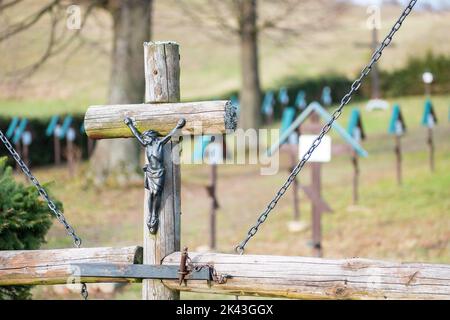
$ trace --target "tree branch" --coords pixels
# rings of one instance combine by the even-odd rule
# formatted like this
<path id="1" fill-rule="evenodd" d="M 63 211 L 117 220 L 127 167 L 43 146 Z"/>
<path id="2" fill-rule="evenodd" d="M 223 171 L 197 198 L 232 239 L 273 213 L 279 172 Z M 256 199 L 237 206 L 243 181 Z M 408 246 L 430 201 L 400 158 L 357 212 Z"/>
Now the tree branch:
<path id="1" fill-rule="evenodd" d="M 44 15 L 52 10 L 55 6 L 59 4 L 60 0 L 54 0 L 43 7 L 35 13 L 27 17 L 21 21 L 7 28 L 7 29 L 0 33 L 0 42 L 5 40 L 29 28 L 38 22 Z M 18 3 L 16 0 L 16 4 Z M 9 4 L 12 5 L 13 3 Z"/>

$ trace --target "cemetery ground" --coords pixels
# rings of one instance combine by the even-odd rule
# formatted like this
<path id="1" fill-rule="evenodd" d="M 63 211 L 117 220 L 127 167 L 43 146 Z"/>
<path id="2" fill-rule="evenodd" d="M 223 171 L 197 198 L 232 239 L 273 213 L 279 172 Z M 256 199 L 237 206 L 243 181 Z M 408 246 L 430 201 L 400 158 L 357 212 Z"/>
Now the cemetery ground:
<path id="1" fill-rule="evenodd" d="M 436 147 L 436 172 L 430 172 L 428 161 L 428 147 L 426 143 L 426 128 L 420 126 L 424 97 L 404 97 L 389 102 L 399 102 L 409 130 L 403 138 L 403 162 L 404 184 L 400 187 L 396 184 L 395 171 L 394 138 L 387 134 L 390 112 L 386 111 L 368 112 L 361 108 L 364 126 L 368 138 L 364 145 L 370 156 L 360 161 L 360 204 L 352 206 L 352 169 L 349 155 L 334 156 L 332 162 L 324 164 L 322 176 L 324 197 L 334 210 L 333 214 L 325 214 L 322 218 L 324 257 L 333 258 L 360 257 L 400 261 L 414 261 L 436 263 L 450 263 L 450 125 L 448 121 L 448 110 L 449 96 L 433 97 L 433 102 L 440 121 L 434 131 Z M 42 182 L 54 181 L 50 186 L 51 192 L 64 203 L 65 214 L 82 238 L 84 247 L 138 245 L 142 243 L 143 180 L 125 187 L 117 186 L 99 189 L 86 183 L 85 177 L 87 162 L 79 165 L 77 178 L 69 178 L 66 167 L 35 168 L 35 173 Z M 218 191 L 220 207 L 217 218 L 217 251 L 231 253 L 235 245 L 240 242 L 252 224 L 287 176 L 289 163 L 286 154 L 281 154 L 279 174 L 261 177 L 258 165 L 219 165 Z M 206 165 L 182 165 L 182 246 L 188 246 L 191 251 L 207 244 L 209 232 L 208 227 L 210 205 L 205 188 L 209 180 L 210 168 Z M 247 253 L 262 254 L 310 256 L 312 250 L 308 245 L 310 238 L 310 229 L 297 233 L 289 233 L 287 224 L 292 218 L 292 191 L 289 190 L 262 228 L 264 232 L 256 236 L 249 245 Z M 47 237 L 45 248 L 70 248 L 72 243 L 56 220 Z M 113 294 L 90 293 L 92 298 L 140 299 L 141 284 L 133 284 L 121 288 Z M 33 288 L 34 299 L 63 298 L 79 298 L 78 293 L 57 295 L 49 287 L 38 287 Z M 301 220 L 309 223 L 311 218 L 310 205 L 304 193 L 300 193 L 301 211 Z M 234 299 L 230 296 L 182 293 L 182 298 L 214 298 Z M 348 106 L 339 122 L 346 126 L 351 107 L 366 105 L 362 102 Z M 309 167 L 300 175 L 300 183 L 309 184 Z M 337 137 L 333 143 L 341 143 Z M 17 179 L 24 179 L 20 174 Z"/>

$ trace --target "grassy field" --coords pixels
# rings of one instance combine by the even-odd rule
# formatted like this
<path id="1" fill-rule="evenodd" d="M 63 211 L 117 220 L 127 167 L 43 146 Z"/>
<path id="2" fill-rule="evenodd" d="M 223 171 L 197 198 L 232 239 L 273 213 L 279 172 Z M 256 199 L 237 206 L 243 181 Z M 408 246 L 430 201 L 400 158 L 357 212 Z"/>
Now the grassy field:
<path id="1" fill-rule="evenodd" d="M 17 84 L 8 76 L 11 72 L 29 64 L 44 52 L 48 34 L 48 20 L 44 20 L 29 31 L 0 44 L 0 112 L 27 114 L 50 113 L 60 108 L 65 112 L 83 112 L 88 105 L 105 102 L 110 71 L 111 21 L 106 13 L 98 11 L 92 21 L 88 23 L 84 32 L 85 38 L 93 42 L 72 54 L 66 53 L 56 57 L 25 82 Z M 276 88 L 284 83 L 285 78 L 306 78 L 329 74 L 341 74 L 354 77 L 370 56 L 369 49 L 356 44 L 370 43 L 371 32 L 366 28 L 366 7 L 353 7 L 334 17 L 333 28 L 313 31 L 303 29 L 298 36 L 277 35 L 262 33 L 260 39 L 260 67 L 262 86 L 266 88 Z M 174 40 L 181 44 L 181 91 L 183 99 L 211 98 L 239 88 L 240 82 L 238 39 L 213 28 L 215 38 L 186 16 L 185 12 L 176 4 L 176 0 L 155 1 L 153 31 L 153 40 Z M 421 56 L 431 49 L 436 53 L 450 54 L 450 44 L 447 31 L 450 27 L 450 12 L 417 12 L 413 13 L 395 38 L 395 45 L 387 50 L 380 62 L 380 69 L 389 69 L 403 66 L 410 56 Z M 381 12 L 382 21 L 380 35 L 387 32 L 400 11 L 400 7 L 384 6 Z M 305 15 L 301 6 L 291 16 L 291 25 Z M 16 11 L 17 18 L 28 13 L 29 9 Z M 277 12 L 276 6 L 270 10 L 274 16 Z M 24 100 L 10 102 L 11 96 L 15 101 L 19 98 Z M 265 13 L 261 13 L 263 19 L 269 16 Z M 32 1 L 35 6 L 39 5 L 39 1 Z M 271 5 L 268 0 L 264 5 Z"/>
<path id="2" fill-rule="evenodd" d="M 356 206 L 351 205 L 351 188 L 352 170 L 348 155 L 333 157 L 332 162 L 323 166 L 323 195 L 335 213 L 323 215 L 323 236 L 324 256 L 337 258 L 352 257 L 366 257 L 402 261 L 413 261 L 450 263 L 450 125 L 447 120 L 449 96 L 434 98 L 437 113 L 441 123 L 435 128 L 436 146 L 436 172 L 429 171 L 425 129 L 420 126 L 423 98 L 410 97 L 398 99 L 401 104 L 408 127 L 408 134 L 403 138 L 404 152 L 404 185 L 400 187 L 396 185 L 395 175 L 394 140 L 387 133 L 389 112 L 368 112 L 362 109 L 363 119 L 368 138 L 364 146 L 371 156 L 361 160 L 361 176 L 360 203 Z M 36 169 L 36 174 L 44 181 L 54 181 L 51 191 L 63 201 L 67 217 L 83 238 L 85 247 L 133 245 L 142 243 L 142 212 L 143 190 L 140 184 L 125 188 L 97 189 L 87 185 L 83 177 L 87 164 L 82 164 L 76 179 L 69 178 L 65 167 Z M 287 176 L 287 157 L 282 153 L 280 172 L 272 176 L 260 176 L 258 166 L 228 165 L 220 166 L 218 188 L 221 207 L 218 212 L 218 251 L 230 253 Z M 204 187 L 209 181 L 209 167 L 185 165 L 182 169 L 182 244 L 193 250 L 207 244 L 209 203 Z M 311 255 L 311 249 L 308 245 L 311 235 L 309 229 L 300 233 L 288 233 L 287 224 L 292 218 L 292 195 L 289 191 L 254 239 L 249 244 L 247 253 L 293 255 Z M 71 246 L 71 241 L 65 234 L 63 228 L 55 222 L 47 238 L 46 248 L 62 248 Z M 113 296 L 92 292 L 92 298 L 104 298 L 131 299 L 140 297 L 140 285 L 131 285 L 123 288 Z M 311 214 L 309 201 L 301 194 L 301 220 L 309 223 Z M 46 287 L 36 287 L 35 298 L 63 298 Z M 187 294 L 183 298 L 231 298 L 224 296 Z M 309 184 L 309 167 L 300 176 L 301 183 Z M 349 113 L 347 108 L 340 123 L 345 125 Z M 77 295 L 63 296 L 77 298 Z"/>
<path id="3" fill-rule="evenodd" d="M 323 195 L 335 212 L 323 216 L 323 244 L 325 257 L 343 258 L 356 256 L 394 260 L 450 263 L 450 125 L 448 119 L 449 95 L 433 97 L 440 122 L 436 129 L 436 172 L 429 171 L 425 128 L 420 126 L 423 103 L 423 97 L 404 97 L 389 102 L 401 104 L 409 131 L 404 138 L 404 186 L 398 187 L 395 180 L 394 140 L 386 133 L 390 112 L 368 112 L 361 108 L 368 140 L 363 144 L 371 156 L 361 160 L 361 200 L 358 206 L 351 205 L 351 164 L 348 156 L 334 157 L 332 162 L 323 166 Z M 100 104 L 106 101 L 110 68 L 111 20 L 105 12 L 97 11 L 95 19 L 88 24 L 84 33 L 90 44 L 70 55 L 63 54 L 52 60 L 25 82 L 16 83 L 9 73 L 32 62 L 44 52 L 48 34 L 48 20 L 44 20 L 29 31 L 0 44 L 0 111 L 1 115 L 48 116 L 57 113 L 83 113 L 89 105 Z M 337 18 L 332 29 L 312 31 L 304 30 L 296 37 L 262 34 L 260 38 L 260 64 L 262 87 L 275 89 L 291 77 L 302 79 L 330 74 L 356 75 L 370 56 L 368 49 L 358 45 L 370 41 L 370 32 L 365 25 L 367 15 L 365 7 L 352 7 Z M 41 181 L 53 181 L 51 188 L 53 194 L 63 201 L 67 217 L 84 241 L 84 246 L 118 246 L 142 244 L 142 182 L 123 188 L 97 189 L 88 184 L 85 178 L 88 163 L 81 163 L 76 178 L 69 177 L 66 167 L 37 168 L 35 172 Z M 185 14 L 173 0 L 155 1 L 153 31 L 153 40 L 174 40 L 181 44 L 181 85 L 182 99 L 187 100 L 216 97 L 239 88 L 240 81 L 238 40 L 233 37 L 214 32 L 217 37 L 211 37 Z M 274 176 L 260 176 L 258 165 L 227 165 L 219 168 L 218 251 L 231 252 L 244 235 L 287 176 L 288 160 L 282 153 L 280 171 Z M 410 56 L 421 56 L 431 49 L 436 53 L 450 54 L 448 36 L 450 13 L 414 12 L 395 38 L 395 45 L 385 52 L 379 66 L 384 70 L 401 67 Z M 209 167 L 184 165 L 182 169 L 182 244 L 193 250 L 206 244 L 205 236 L 208 232 L 209 203 L 205 187 L 209 179 Z M 292 218 L 292 195 L 289 191 L 248 247 L 248 253 L 294 255 L 310 255 L 310 229 L 300 233 L 289 233 L 287 224 Z M 62 227 L 55 222 L 47 238 L 46 248 L 65 248 L 72 246 Z M 91 288 L 91 298 L 133 299 L 140 297 L 140 285 L 130 285 L 113 294 L 101 294 Z M 382 12 L 382 34 L 386 32 L 400 12 L 400 7 L 384 6 Z M 34 298 L 80 298 L 75 294 L 57 295 L 50 287 L 35 287 Z M 310 222 L 310 204 L 301 193 L 301 221 Z M 351 108 L 365 105 L 361 103 L 349 105 L 339 122 L 345 126 Z M 231 298 L 223 296 L 183 294 L 183 298 Z M 307 166 L 300 178 L 301 183 L 308 184 L 310 172 Z M 304 11 L 299 10 L 292 17 L 305 17 Z M 16 18 L 29 12 L 18 8 Z M 26 5 L 38 6 L 39 0 Z M 7 20 L 0 14 L 0 24 Z M 16 179 L 25 180 L 20 174 Z"/>

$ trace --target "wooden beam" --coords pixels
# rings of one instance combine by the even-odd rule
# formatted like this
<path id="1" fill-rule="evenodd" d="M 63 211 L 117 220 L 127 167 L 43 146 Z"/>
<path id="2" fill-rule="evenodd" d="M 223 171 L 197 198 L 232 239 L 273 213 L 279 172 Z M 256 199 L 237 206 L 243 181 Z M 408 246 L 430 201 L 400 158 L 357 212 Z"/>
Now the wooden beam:
<path id="1" fill-rule="evenodd" d="M 93 106 L 89 107 L 86 113 L 84 123 L 88 138 L 95 139 L 125 138 L 132 137 L 131 132 L 124 122 L 125 117 L 130 117 L 135 119 L 137 128 L 142 132 L 150 129 L 156 131 L 162 135 L 166 134 L 175 127 L 180 118 L 186 119 L 186 125 L 182 130 L 182 135 L 200 135 L 205 134 L 210 135 L 221 134 L 236 130 L 237 118 L 236 111 L 229 101 L 224 100 L 222 101 L 188 102 L 184 103 L 156 103 L 121 105 L 107 105 Z"/>
<path id="2" fill-rule="evenodd" d="M 318 258 L 253 255 L 237 255 L 214 253 L 188 253 L 194 263 L 203 264 L 208 263 L 213 264 L 218 274 L 227 274 L 233 277 L 224 284 L 211 283 L 211 286 L 203 282 L 187 282 L 187 285 L 179 285 L 177 281 L 163 280 L 164 284 L 173 289 L 185 291 L 239 295 L 294 298 L 323 299 L 450 299 L 450 265 L 437 264 L 405 263 L 388 262 L 355 258 L 351 259 L 334 260 Z M 177 265 L 180 260 L 180 252 L 169 255 L 164 260 L 163 265 Z"/>
<path id="3" fill-rule="evenodd" d="M 173 160 L 179 157 L 178 139 L 174 136 L 171 141 L 164 146 L 164 159 L 165 177 L 163 190 L 161 196 L 161 205 L 158 213 L 159 224 L 157 234 L 150 234 L 147 224 L 149 217 L 149 207 L 150 191 L 146 189 L 144 199 L 143 230 L 144 234 L 143 241 L 144 253 L 143 264 L 160 265 L 164 257 L 176 251 L 180 251 L 181 198 L 181 189 L 180 166 Z M 152 107 L 156 115 L 161 116 L 161 110 L 157 110 L 161 103 L 179 101 L 180 95 L 179 76 L 180 72 L 179 59 L 179 45 L 172 42 L 151 42 L 144 44 L 145 70 L 145 80 L 146 84 L 145 101 L 155 103 Z M 165 287 L 160 280 L 142 280 L 142 300 L 179 300 L 179 292 Z M 178 104 L 170 104 L 162 118 L 163 122 L 168 122 L 169 116 Z M 179 112 L 183 113 L 182 117 L 189 121 L 186 116 L 191 113 L 183 108 Z M 181 118 L 176 116 L 177 121 Z"/>
<path id="4" fill-rule="evenodd" d="M 133 247 L 113 248 L 80 248 L 49 250 L 4 251 L 0 251 L 0 286 L 5 285 L 25 285 L 48 284 L 65 284 L 73 274 L 73 270 L 69 265 L 80 263 L 101 263 L 124 264 L 138 264 L 142 263 L 142 247 L 134 246 Z M 89 278 L 84 282 L 127 282 L 127 279 Z"/>

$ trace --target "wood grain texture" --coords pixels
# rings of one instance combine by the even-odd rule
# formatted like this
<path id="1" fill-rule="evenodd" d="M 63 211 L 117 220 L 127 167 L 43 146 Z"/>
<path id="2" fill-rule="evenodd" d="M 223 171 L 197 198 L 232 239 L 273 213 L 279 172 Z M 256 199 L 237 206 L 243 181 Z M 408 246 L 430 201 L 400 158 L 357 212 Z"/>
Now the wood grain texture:
<path id="1" fill-rule="evenodd" d="M 307 299 L 450 299 L 450 266 L 439 264 L 405 263 L 388 262 L 356 258 L 350 259 L 335 260 L 318 258 L 254 255 L 237 255 L 213 253 L 189 253 L 194 263 L 213 263 L 218 273 L 233 276 L 224 284 L 209 284 L 202 282 L 187 282 L 187 285 L 179 285 L 177 281 L 165 280 L 164 284 L 173 289 L 185 291 L 226 294 Z M 179 263 L 181 253 L 177 252 L 165 258 L 163 264 L 171 265 Z"/>
<path id="2" fill-rule="evenodd" d="M 180 251 L 180 217 L 181 213 L 180 202 L 180 191 L 181 185 L 179 165 L 174 161 L 179 155 L 178 141 L 173 138 L 164 148 L 164 155 L 165 179 L 160 210 L 158 232 L 154 235 L 150 234 L 147 225 L 149 212 L 148 207 L 149 191 L 145 189 L 144 206 L 144 251 L 143 264 L 161 264 L 164 257 L 176 251 Z M 144 45 L 145 54 L 146 86 L 146 101 L 154 104 L 149 107 L 160 120 L 161 124 L 170 124 L 166 131 L 170 131 L 181 117 L 192 123 L 194 119 L 187 116 L 202 117 L 209 112 L 196 114 L 194 109 L 189 110 L 186 106 L 178 108 L 179 114 L 172 118 L 175 122 L 171 123 L 169 115 L 181 104 L 166 104 L 165 111 L 161 111 L 159 102 L 179 102 L 179 82 L 179 62 L 178 45 L 165 42 L 152 42 Z M 179 291 L 167 288 L 160 280 L 142 280 L 142 300 L 179 300 Z M 224 113 L 226 102 L 215 104 L 214 108 L 223 109 Z M 150 128 L 164 134 L 163 128 L 158 129 Z"/>
<path id="3" fill-rule="evenodd" d="M 180 62 L 179 45 L 175 42 L 166 41 L 168 42 L 150 42 L 144 43 L 145 75 L 146 88 L 145 93 L 145 101 L 153 103 L 174 102 L 180 101 Z"/>
<path id="4" fill-rule="evenodd" d="M 142 264 L 142 247 L 132 246 L 134 247 L 112 248 L 80 248 L 49 250 L 2 251 L 0 251 L 0 285 L 24 285 L 47 284 L 65 284 L 72 275 L 73 271 L 70 265 L 77 263 L 102 263 L 125 264 Z M 103 278 L 102 279 L 88 278 L 85 282 L 115 282 L 115 280 Z M 118 282 L 128 282 L 124 278 Z"/>
<path id="5" fill-rule="evenodd" d="M 210 101 L 183 103 L 163 103 L 141 104 L 119 105 L 107 105 L 93 106 L 89 107 L 85 115 L 84 123 L 86 132 L 89 138 L 94 139 L 127 138 L 132 136 L 131 132 L 124 122 L 125 117 L 132 117 L 136 122 L 136 126 L 141 132 L 151 129 L 158 132 L 162 135 L 166 134 L 175 127 L 178 121 L 183 118 L 187 121 L 186 125 L 181 131 L 183 135 L 221 134 L 236 130 L 237 117 L 236 113 L 230 101 L 222 100 L 224 101 Z"/>

